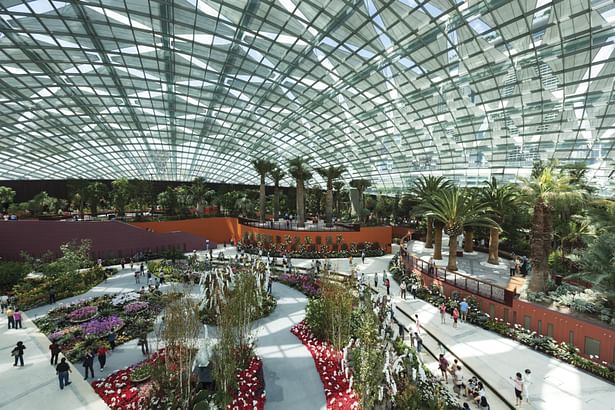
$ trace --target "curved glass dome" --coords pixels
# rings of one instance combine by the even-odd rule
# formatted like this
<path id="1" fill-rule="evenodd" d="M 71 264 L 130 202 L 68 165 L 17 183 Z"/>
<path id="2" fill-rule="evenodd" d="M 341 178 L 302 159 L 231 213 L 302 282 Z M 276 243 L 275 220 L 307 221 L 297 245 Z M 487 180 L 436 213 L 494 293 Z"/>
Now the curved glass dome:
<path id="1" fill-rule="evenodd" d="M 348 169 L 345 179 L 368 178 L 380 189 L 406 188 L 420 173 L 443 174 L 462 183 L 476 184 L 493 175 L 506 180 L 528 173 L 535 159 L 588 163 L 594 183 L 605 183 L 613 167 L 615 120 L 614 88 L 615 8 L 611 0 L 518 0 L 514 1 L 412 0 L 285 0 L 271 1 L 149 0 L 30 1 L 0 0 L 0 179 L 127 178 L 189 180 L 200 175 L 213 182 L 258 183 L 250 160 L 265 157 L 284 164 L 289 157 L 310 157 L 312 167 L 344 164 Z"/>

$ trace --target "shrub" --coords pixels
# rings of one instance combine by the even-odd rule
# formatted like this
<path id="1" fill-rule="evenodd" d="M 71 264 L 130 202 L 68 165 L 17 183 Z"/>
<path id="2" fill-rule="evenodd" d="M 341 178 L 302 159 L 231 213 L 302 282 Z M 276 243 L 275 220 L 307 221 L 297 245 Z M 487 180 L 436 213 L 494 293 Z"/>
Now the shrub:
<path id="1" fill-rule="evenodd" d="M 5 292 L 10 290 L 26 276 L 27 270 L 24 264 L 19 262 L 14 262 L 10 261 L 0 263 L 0 290 Z"/>

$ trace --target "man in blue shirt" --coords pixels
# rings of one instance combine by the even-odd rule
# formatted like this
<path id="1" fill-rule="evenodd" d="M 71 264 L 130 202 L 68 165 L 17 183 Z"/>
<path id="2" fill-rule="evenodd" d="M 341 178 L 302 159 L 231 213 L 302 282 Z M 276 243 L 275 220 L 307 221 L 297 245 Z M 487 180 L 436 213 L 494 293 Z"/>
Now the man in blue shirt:
<path id="1" fill-rule="evenodd" d="M 461 321 L 464 322 L 465 322 L 467 318 L 467 314 L 469 309 L 469 306 L 465 298 L 464 298 L 460 304 Z"/>

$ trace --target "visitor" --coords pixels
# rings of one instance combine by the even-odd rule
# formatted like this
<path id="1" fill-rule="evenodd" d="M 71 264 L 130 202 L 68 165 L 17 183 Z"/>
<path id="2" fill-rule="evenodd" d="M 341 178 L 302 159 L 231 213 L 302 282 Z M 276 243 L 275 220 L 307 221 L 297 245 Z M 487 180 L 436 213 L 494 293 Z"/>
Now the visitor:
<path id="1" fill-rule="evenodd" d="M 116 339 L 117 335 L 116 335 L 115 331 L 111 331 L 107 337 L 107 339 L 110 345 L 112 351 L 113 349 L 114 351 L 116 344 Z"/>
<path id="2" fill-rule="evenodd" d="M 69 372 L 72 372 L 69 365 L 66 361 L 66 358 L 62 358 L 60 363 L 56 367 L 56 374 L 58 375 L 59 381 L 60 389 L 62 389 L 66 386 L 70 385 L 71 383 L 69 380 Z"/>
<path id="3" fill-rule="evenodd" d="M 59 353 L 61 352 L 60 346 L 54 341 L 49 345 L 49 349 L 51 353 L 51 357 L 50 364 L 53 365 L 57 365 Z"/>
<path id="4" fill-rule="evenodd" d="M 5 294 L 0 297 L 0 303 L 1 311 L 3 314 L 8 307 L 8 302 L 9 298 L 8 295 Z"/>
<path id="5" fill-rule="evenodd" d="M 419 319 L 418 314 L 415 314 L 415 332 L 420 335 L 421 333 L 421 324 Z"/>
<path id="6" fill-rule="evenodd" d="M 466 402 L 464 402 L 461 408 L 461 410 L 470 410 L 470 407 L 468 403 Z"/>
<path id="7" fill-rule="evenodd" d="M 94 355 L 92 351 L 88 350 L 85 354 L 82 364 L 85 369 L 85 375 L 84 380 L 87 380 L 88 378 L 89 373 L 91 373 L 91 377 L 94 378 L 93 364 L 94 362 Z"/>
<path id="8" fill-rule="evenodd" d="M 510 277 L 513 277 L 515 273 L 516 268 L 515 257 L 513 256 L 509 263 L 509 269 Z"/>
<path id="9" fill-rule="evenodd" d="M 159 275 L 160 286 L 164 284 L 165 276 L 164 272 L 162 270 Z"/>
<path id="10" fill-rule="evenodd" d="M 532 384 L 531 379 L 531 375 L 532 373 L 530 369 L 525 369 L 523 379 L 524 395 L 525 393 L 526 400 L 529 404 L 529 392 L 531 384 Z"/>
<path id="11" fill-rule="evenodd" d="M 458 365 L 455 370 L 454 375 L 454 386 L 453 391 L 456 393 L 457 397 L 460 397 L 462 390 L 463 392 L 464 384 L 464 377 L 463 372 L 461 366 Z"/>
<path id="12" fill-rule="evenodd" d="M 158 277 L 155 277 L 155 287 L 158 291 L 160 284 L 160 282 Z"/>
<path id="13" fill-rule="evenodd" d="M 146 293 L 146 290 L 144 286 L 142 286 L 139 292 L 142 296 L 143 295 Z"/>
<path id="14" fill-rule="evenodd" d="M 457 308 L 458 307 L 455 307 L 452 314 L 454 323 L 453 324 L 453 328 L 457 328 L 459 316 L 459 312 Z"/>
<path id="15" fill-rule="evenodd" d="M 441 372 L 442 378 L 447 384 L 448 382 L 448 371 L 449 363 L 447 359 L 445 358 L 444 354 L 441 353 L 439 356 L 439 369 Z"/>
<path id="16" fill-rule="evenodd" d="M 98 258 L 97 261 L 97 265 L 100 267 L 102 267 L 102 258 Z"/>
<path id="17" fill-rule="evenodd" d="M 101 344 L 97 350 L 97 355 L 98 361 L 100 365 L 100 372 L 104 371 L 104 369 L 106 362 L 107 357 L 106 355 L 108 351 L 107 347 L 103 344 Z"/>
<path id="18" fill-rule="evenodd" d="M 411 287 L 411 293 L 413 297 L 413 299 L 416 299 L 417 295 L 418 285 L 415 283 L 413 283 Z"/>
<path id="19" fill-rule="evenodd" d="M 54 287 L 51 287 L 48 292 L 49 298 L 49 302 L 50 304 L 54 304 L 56 301 L 56 291 Z"/>
<path id="20" fill-rule="evenodd" d="M 123 257 L 121 260 L 121 269 L 124 270 L 125 268 L 125 260 Z"/>
<path id="21" fill-rule="evenodd" d="M 6 311 L 6 315 L 8 320 L 8 329 L 15 328 L 14 313 L 12 306 L 9 306 Z"/>
<path id="22" fill-rule="evenodd" d="M 147 273 L 148 284 L 149 282 L 150 284 L 152 277 L 152 272 L 148 270 Z"/>
<path id="23" fill-rule="evenodd" d="M 149 275 L 147 283 L 149 288 L 152 288 L 154 284 L 154 283 L 153 279 L 149 273 L 148 271 L 148 277 Z"/>
<path id="24" fill-rule="evenodd" d="M 271 295 L 272 293 L 272 282 L 273 282 L 271 277 L 270 276 L 267 280 L 267 294 Z"/>
<path id="25" fill-rule="evenodd" d="M 13 315 L 14 323 L 14 327 L 15 329 L 20 328 L 21 330 L 22 326 L 22 315 L 19 309 L 17 308 L 16 308 Z"/>
<path id="26" fill-rule="evenodd" d="M 516 402 L 516 406 L 520 406 L 522 402 L 522 396 L 524 388 L 523 378 L 522 377 L 521 373 L 517 372 L 514 378 L 510 376 L 510 378 L 513 382 L 515 393 Z"/>
<path id="27" fill-rule="evenodd" d="M 142 276 L 144 275 L 145 270 L 144 263 L 142 262 L 140 263 L 140 267 L 139 269 Z"/>
<path id="28" fill-rule="evenodd" d="M 26 348 L 22 341 L 18 341 L 16 345 L 13 349 L 11 353 L 14 358 L 14 367 L 17 366 L 18 360 L 20 363 L 21 367 L 23 367 L 24 363 L 23 359 L 24 351 Z"/>
<path id="29" fill-rule="evenodd" d="M 446 306 L 444 302 L 442 302 L 439 307 L 440 314 L 441 318 L 441 324 L 445 324 L 446 310 Z"/>
<path id="30" fill-rule="evenodd" d="M 490 410 L 490 407 L 487 400 L 486 396 L 483 395 L 480 399 L 478 403 L 478 406 L 479 410 Z"/>
<path id="31" fill-rule="evenodd" d="M 478 381 L 475 386 L 474 385 L 472 389 L 468 389 L 468 393 L 467 391 L 468 396 L 473 397 L 474 401 L 479 405 L 480 405 L 481 400 L 486 394 L 483 383 L 479 381 Z M 475 377 L 473 378 L 477 380 Z"/>
<path id="32" fill-rule="evenodd" d="M 428 273 L 431 277 L 432 276 L 434 275 L 435 267 L 435 262 L 433 257 L 430 257 L 429 261 Z"/>
<path id="33" fill-rule="evenodd" d="M 130 269 L 132 270 L 134 265 L 134 261 L 133 258 L 130 258 Z"/>
<path id="34" fill-rule="evenodd" d="M 374 277 L 374 286 L 377 290 L 378 284 L 378 274 L 379 273 L 375 272 Z"/>
<path id="35" fill-rule="evenodd" d="M 403 342 L 405 338 L 405 328 L 402 322 L 398 321 L 398 336 Z"/>
<path id="36" fill-rule="evenodd" d="M 135 271 L 134 273 L 135 281 L 136 284 L 140 284 L 140 273 L 139 271 Z"/>
<path id="37" fill-rule="evenodd" d="M 415 346 L 416 352 L 420 354 L 422 350 L 423 341 L 421 337 L 418 332 L 415 332 L 414 336 Z"/>
<path id="38" fill-rule="evenodd" d="M 387 277 L 384 281 L 384 285 L 386 289 L 386 294 L 389 295 L 390 295 L 390 281 Z"/>
<path id="39" fill-rule="evenodd" d="M 467 314 L 469 309 L 469 305 L 466 300 L 465 297 L 460 304 L 461 322 L 466 322 L 467 318 Z"/>
<path id="40" fill-rule="evenodd" d="M 365 262 L 365 251 L 363 250 L 361 254 L 362 264 L 366 263 Z"/>
<path id="41" fill-rule="evenodd" d="M 142 331 L 140 335 L 138 340 L 138 344 L 141 348 L 142 354 L 147 355 L 145 354 L 149 354 L 149 347 L 147 337 L 147 332 L 143 331 Z"/>
<path id="42" fill-rule="evenodd" d="M 521 271 L 520 272 L 521 265 L 521 261 L 520 257 L 516 257 L 515 260 L 515 275 L 520 275 Z"/>
<path id="43" fill-rule="evenodd" d="M 353 256 L 351 255 L 349 255 L 348 261 L 350 266 L 352 266 L 353 262 Z"/>
<path id="44" fill-rule="evenodd" d="M 407 287 L 405 281 L 402 280 L 401 284 L 400 285 L 400 297 L 404 300 L 406 300 L 406 289 Z"/>

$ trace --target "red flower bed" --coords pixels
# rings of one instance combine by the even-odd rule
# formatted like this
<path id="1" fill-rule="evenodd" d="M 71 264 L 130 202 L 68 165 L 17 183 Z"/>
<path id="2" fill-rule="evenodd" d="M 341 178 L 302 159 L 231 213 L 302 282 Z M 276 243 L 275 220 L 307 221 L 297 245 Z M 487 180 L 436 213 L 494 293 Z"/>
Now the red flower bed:
<path id="1" fill-rule="evenodd" d="M 227 410 L 263 410 L 266 399 L 265 394 L 265 388 L 262 364 L 261 358 L 253 357 L 250 362 L 247 368 L 241 371 L 237 374 L 238 390 L 231 403 L 227 406 Z"/>
<path id="2" fill-rule="evenodd" d="M 341 364 L 342 353 L 329 344 L 318 339 L 314 336 L 308 326 L 303 321 L 291 328 L 291 332 L 307 347 L 312 356 L 324 387 L 327 403 L 327 409 L 332 410 L 356 410 L 360 408 L 358 399 L 353 391 L 349 389 L 349 381 L 345 376 Z"/>
<path id="3" fill-rule="evenodd" d="M 130 377 L 133 368 L 127 368 L 116 371 L 101 381 L 96 381 L 92 382 L 92 386 L 96 392 L 111 409 L 125 410 L 134 409 L 147 409 L 150 398 L 140 394 L 140 389 L 132 384 Z"/>

